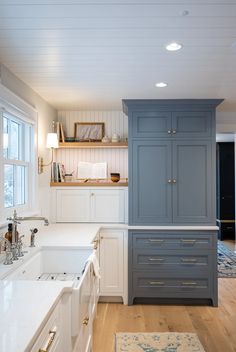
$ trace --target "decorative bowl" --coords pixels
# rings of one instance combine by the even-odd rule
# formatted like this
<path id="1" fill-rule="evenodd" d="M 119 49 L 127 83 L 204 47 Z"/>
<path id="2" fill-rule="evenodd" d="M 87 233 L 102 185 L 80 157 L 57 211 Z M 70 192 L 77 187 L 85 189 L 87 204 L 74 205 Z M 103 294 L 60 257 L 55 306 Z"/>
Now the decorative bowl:
<path id="1" fill-rule="evenodd" d="M 110 173 L 112 183 L 113 182 L 119 182 L 120 178 L 120 174 L 118 173 Z"/>

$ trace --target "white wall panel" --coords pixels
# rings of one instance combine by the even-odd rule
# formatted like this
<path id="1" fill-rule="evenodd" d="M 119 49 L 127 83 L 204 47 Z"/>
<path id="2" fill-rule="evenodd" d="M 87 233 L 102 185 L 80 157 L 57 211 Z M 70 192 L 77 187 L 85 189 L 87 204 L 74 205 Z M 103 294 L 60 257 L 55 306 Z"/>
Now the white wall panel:
<path id="1" fill-rule="evenodd" d="M 68 173 L 74 171 L 76 176 L 77 170 L 78 161 L 101 162 L 107 161 L 108 165 L 108 176 L 110 172 L 119 172 L 122 178 L 128 177 L 128 149 L 59 149 L 57 152 L 57 160 L 64 164 Z M 74 122 L 105 122 L 105 133 L 110 139 L 113 133 L 117 133 L 123 140 L 128 138 L 128 117 L 121 111 L 58 111 L 58 119 L 63 125 L 65 131 L 65 135 L 72 137 L 74 134 Z"/>

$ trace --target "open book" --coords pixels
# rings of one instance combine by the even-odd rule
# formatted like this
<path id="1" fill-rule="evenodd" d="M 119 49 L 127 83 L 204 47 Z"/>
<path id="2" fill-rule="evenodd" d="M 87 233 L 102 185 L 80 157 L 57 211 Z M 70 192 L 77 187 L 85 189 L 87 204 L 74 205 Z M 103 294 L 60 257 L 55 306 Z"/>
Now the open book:
<path id="1" fill-rule="evenodd" d="M 106 179 L 107 177 L 107 163 L 105 162 L 99 163 L 83 162 L 79 162 L 78 165 L 77 179 Z"/>

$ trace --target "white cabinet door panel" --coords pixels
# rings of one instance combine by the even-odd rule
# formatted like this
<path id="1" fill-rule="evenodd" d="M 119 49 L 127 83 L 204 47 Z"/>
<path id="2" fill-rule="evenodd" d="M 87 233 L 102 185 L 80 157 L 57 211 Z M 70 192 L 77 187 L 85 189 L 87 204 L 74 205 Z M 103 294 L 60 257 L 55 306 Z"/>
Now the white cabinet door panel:
<path id="1" fill-rule="evenodd" d="M 114 223 L 125 222 L 125 217 L 124 194 L 124 190 L 91 190 L 91 221 L 96 222 L 112 222 Z"/>
<path id="2" fill-rule="evenodd" d="M 124 279 L 124 252 L 123 248 L 124 238 L 124 232 L 118 230 L 109 232 L 101 233 L 100 238 L 100 268 L 101 272 L 100 287 L 100 296 L 111 294 L 116 295 L 122 295 L 124 287 L 123 283 Z"/>
<path id="3" fill-rule="evenodd" d="M 78 190 L 72 189 L 74 190 L 57 190 L 57 194 L 56 205 L 57 209 L 56 220 L 58 222 L 89 222 L 90 206 L 90 194 L 89 190 Z"/>

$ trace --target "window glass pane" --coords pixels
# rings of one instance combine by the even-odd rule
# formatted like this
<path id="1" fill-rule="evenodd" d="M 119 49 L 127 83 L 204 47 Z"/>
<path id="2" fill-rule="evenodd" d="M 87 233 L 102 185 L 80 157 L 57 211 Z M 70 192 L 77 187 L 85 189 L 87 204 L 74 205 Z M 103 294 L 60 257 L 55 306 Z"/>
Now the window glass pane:
<path id="1" fill-rule="evenodd" d="M 8 141 L 9 137 L 8 132 L 8 119 L 4 117 L 3 120 L 3 156 L 4 158 L 8 158 Z"/>
<path id="2" fill-rule="evenodd" d="M 9 158 L 18 160 L 20 159 L 19 150 L 20 129 L 20 125 L 17 123 L 13 121 L 10 121 L 10 153 Z"/>
<path id="3" fill-rule="evenodd" d="M 6 207 L 10 207 L 14 206 L 14 166 L 12 165 L 5 164 L 4 167 L 4 206 Z"/>
<path id="4" fill-rule="evenodd" d="M 25 167 L 23 166 L 16 166 L 15 171 L 15 185 L 14 189 L 15 197 L 15 204 L 13 205 L 20 205 L 25 204 Z"/>

